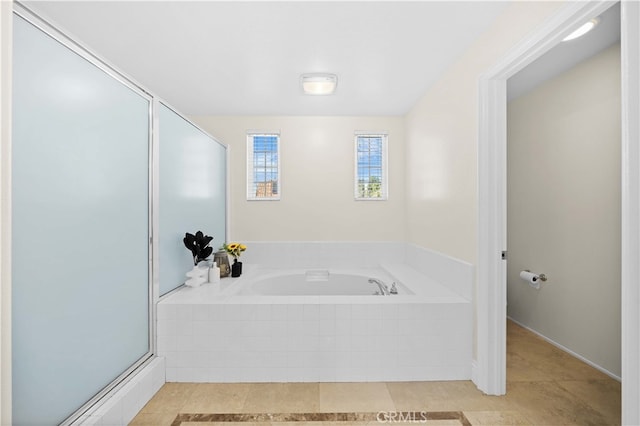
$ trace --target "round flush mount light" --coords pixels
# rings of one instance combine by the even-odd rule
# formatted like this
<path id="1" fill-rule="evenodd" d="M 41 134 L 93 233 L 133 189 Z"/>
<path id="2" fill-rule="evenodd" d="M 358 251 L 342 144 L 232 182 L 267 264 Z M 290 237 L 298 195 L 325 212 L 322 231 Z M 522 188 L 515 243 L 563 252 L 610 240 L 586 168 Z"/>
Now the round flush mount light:
<path id="1" fill-rule="evenodd" d="M 300 80 L 302 89 L 305 94 L 314 95 L 329 95 L 335 92 L 337 84 L 337 77 L 335 74 L 323 73 L 311 73 L 307 74 L 301 74 Z"/>
<path id="2" fill-rule="evenodd" d="M 571 33 L 562 40 L 565 41 L 569 41 L 580 37 L 584 35 L 596 27 L 600 21 L 599 16 L 590 20 Z"/>

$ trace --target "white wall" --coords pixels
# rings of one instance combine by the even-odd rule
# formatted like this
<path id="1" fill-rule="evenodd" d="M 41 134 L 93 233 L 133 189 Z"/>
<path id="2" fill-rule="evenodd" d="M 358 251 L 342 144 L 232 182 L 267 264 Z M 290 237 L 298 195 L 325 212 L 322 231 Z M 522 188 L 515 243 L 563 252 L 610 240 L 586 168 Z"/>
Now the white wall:
<path id="1" fill-rule="evenodd" d="M 405 241 L 404 213 L 404 146 L 403 119 L 399 117 L 320 117 L 298 116 L 194 116 L 190 118 L 223 143 L 231 146 L 230 176 L 231 192 L 230 239 L 244 241 Z M 246 134 L 247 130 L 281 131 L 281 201 L 246 201 Z M 389 199 L 385 201 L 354 201 L 354 131 L 388 131 L 389 179 Z"/>
<path id="2" fill-rule="evenodd" d="M 511 4 L 443 76 L 436 84 L 431 87 L 406 116 L 406 128 L 407 235 L 410 242 L 475 264 L 477 257 L 477 165 L 478 77 L 493 65 L 525 36 L 563 6 L 563 2 L 516 2 Z"/>
<path id="3" fill-rule="evenodd" d="M 11 261 L 10 252 L 10 182 L 11 171 L 10 167 L 11 125 L 11 74 L 12 68 L 11 57 L 12 35 L 12 12 L 13 4 L 12 0 L 0 1 L 0 201 L 0 268 L 0 327 L 1 331 L 0 352 L 0 424 L 11 424 L 11 293 L 10 270 Z"/>
<path id="4" fill-rule="evenodd" d="M 619 377 L 621 373 L 620 282 L 621 241 L 620 146 L 621 136 L 620 45 L 616 44 L 508 104 L 508 316 L 578 354 Z M 549 279 L 538 292 L 517 277 L 523 268 L 548 275 Z"/>

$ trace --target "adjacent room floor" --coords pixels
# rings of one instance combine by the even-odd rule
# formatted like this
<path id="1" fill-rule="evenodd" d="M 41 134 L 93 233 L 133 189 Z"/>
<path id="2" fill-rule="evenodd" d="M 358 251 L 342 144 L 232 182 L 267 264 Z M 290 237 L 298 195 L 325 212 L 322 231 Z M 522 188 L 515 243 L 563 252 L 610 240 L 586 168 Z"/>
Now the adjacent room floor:
<path id="1" fill-rule="evenodd" d="M 551 345 L 525 329 L 509 321 L 507 347 L 507 395 L 500 397 L 482 395 L 470 381 L 432 382 L 344 383 L 259 383 L 226 384 L 166 383 L 133 420 L 132 425 L 202 426 L 206 425 L 231 426 L 287 426 L 370 425 L 396 422 L 436 425 L 620 425 L 621 388 L 620 383 Z"/>

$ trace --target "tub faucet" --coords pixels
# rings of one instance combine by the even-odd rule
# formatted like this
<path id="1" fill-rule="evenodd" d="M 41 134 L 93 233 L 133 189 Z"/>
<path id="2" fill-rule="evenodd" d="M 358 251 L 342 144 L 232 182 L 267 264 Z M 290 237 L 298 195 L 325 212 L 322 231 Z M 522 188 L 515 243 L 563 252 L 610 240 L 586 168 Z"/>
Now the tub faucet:
<path id="1" fill-rule="evenodd" d="M 386 284 L 380 280 L 375 278 L 369 278 L 368 281 L 369 283 L 373 283 L 377 284 L 378 287 L 381 295 L 389 295 L 389 290 Z"/>

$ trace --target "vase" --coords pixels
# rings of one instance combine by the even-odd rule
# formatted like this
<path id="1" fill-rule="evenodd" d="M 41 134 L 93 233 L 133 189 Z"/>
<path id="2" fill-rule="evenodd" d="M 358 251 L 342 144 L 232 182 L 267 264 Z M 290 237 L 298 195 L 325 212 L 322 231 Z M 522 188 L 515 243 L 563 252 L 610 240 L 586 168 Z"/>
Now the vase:
<path id="1" fill-rule="evenodd" d="M 225 250 L 220 250 L 214 254 L 214 263 L 216 263 L 220 269 L 220 278 L 228 277 L 230 273 L 230 267 L 228 255 Z"/>
<path id="2" fill-rule="evenodd" d="M 192 270 L 186 273 L 187 279 L 184 284 L 189 287 L 197 287 L 207 282 L 208 278 L 208 267 L 206 262 L 200 262 L 198 265 L 194 266 Z"/>
<path id="3" fill-rule="evenodd" d="M 231 267 L 231 277 L 239 277 L 242 273 L 242 262 L 240 262 L 236 259 L 234 259 L 234 261 Z"/>

